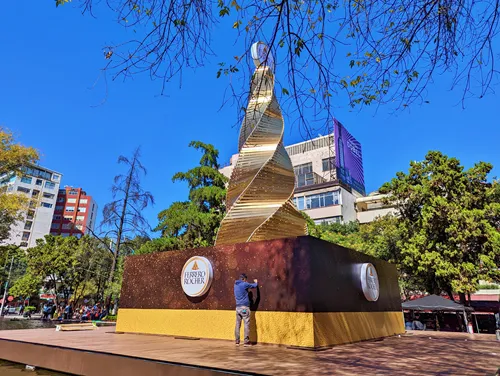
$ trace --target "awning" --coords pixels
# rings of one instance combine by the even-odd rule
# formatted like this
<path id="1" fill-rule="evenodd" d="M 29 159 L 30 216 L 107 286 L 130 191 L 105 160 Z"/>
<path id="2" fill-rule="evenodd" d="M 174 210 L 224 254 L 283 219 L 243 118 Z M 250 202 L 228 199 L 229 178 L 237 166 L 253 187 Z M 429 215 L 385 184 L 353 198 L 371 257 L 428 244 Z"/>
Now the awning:
<path id="1" fill-rule="evenodd" d="M 52 294 L 41 294 L 39 295 L 40 299 L 49 300 L 54 300 L 56 299 L 56 295 Z"/>
<path id="2" fill-rule="evenodd" d="M 402 308 L 405 310 L 413 310 L 424 311 L 428 310 L 433 311 L 473 311 L 473 309 L 454 302 L 448 299 L 435 295 L 431 295 L 418 299 L 402 303 Z"/>

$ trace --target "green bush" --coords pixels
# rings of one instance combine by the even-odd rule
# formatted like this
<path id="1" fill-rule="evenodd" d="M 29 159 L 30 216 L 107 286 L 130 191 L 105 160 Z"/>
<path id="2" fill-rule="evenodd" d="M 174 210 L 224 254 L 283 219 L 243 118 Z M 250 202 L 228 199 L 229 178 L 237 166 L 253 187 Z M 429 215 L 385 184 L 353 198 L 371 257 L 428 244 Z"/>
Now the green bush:
<path id="1" fill-rule="evenodd" d="M 116 321 L 117 319 L 117 315 L 109 315 L 104 318 L 106 322 L 107 321 Z"/>
<path id="2" fill-rule="evenodd" d="M 36 307 L 34 306 L 26 306 L 24 310 L 24 312 L 32 312 L 36 311 Z"/>
<path id="3" fill-rule="evenodd" d="M 496 289 L 500 289 L 500 286 L 495 284 L 486 284 L 484 285 L 479 285 L 479 290 L 483 289 L 490 290 Z"/>

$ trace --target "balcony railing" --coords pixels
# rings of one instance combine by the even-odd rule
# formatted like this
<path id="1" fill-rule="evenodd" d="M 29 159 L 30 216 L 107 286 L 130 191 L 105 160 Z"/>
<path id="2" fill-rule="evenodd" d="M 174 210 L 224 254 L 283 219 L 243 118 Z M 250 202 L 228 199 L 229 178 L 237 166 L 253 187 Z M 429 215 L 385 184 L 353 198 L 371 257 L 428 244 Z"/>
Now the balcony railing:
<path id="1" fill-rule="evenodd" d="M 326 182 L 326 179 L 319 175 L 313 172 L 309 172 L 311 173 L 308 173 L 296 175 L 295 180 L 295 187 L 297 188 L 312 185 L 324 183 Z"/>

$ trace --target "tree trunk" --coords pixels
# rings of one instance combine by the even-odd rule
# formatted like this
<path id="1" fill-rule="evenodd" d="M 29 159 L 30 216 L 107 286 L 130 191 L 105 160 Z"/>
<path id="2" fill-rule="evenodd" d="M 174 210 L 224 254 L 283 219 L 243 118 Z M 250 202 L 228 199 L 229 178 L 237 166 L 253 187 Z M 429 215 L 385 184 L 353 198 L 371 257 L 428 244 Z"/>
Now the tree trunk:
<path id="1" fill-rule="evenodd" d="M 123 232 L 123 230 L 128 202 L 130 193 L 130 188 L 133 175 L 136 163 L 136 156 L 134 156 L 133 162 L 129 173 L 127 179 L 124 201 L 123 202 L 122 212 L 120 216 L 120 220 L 118 228 L 116 244 L 115 253 L 114 251 L 113 258 L 110 273 L 108 280 L 108 287 L 112 287 L 111 286 L 113 282 L 118 258 L 120 253 L 121 239 Z M 111 304 L 112 294 L 113 293 L 109 293 L 106 299 L 106 308 L 109 312 Z"/>
<path id="2" fill-rule="evenodd" d="M 465 293 L 459 293 L 460 300 L 460 304 L 465 305 L 466 303 L 466 298 Z"/>
<path id="3" fill-rule="evenodd" d="M 450 300 L 454 302 L 455 301 L 454 298 L 453 293 L 451 289 L 447 289 L 447 291 L 446 292 L 450 299 Z"/>

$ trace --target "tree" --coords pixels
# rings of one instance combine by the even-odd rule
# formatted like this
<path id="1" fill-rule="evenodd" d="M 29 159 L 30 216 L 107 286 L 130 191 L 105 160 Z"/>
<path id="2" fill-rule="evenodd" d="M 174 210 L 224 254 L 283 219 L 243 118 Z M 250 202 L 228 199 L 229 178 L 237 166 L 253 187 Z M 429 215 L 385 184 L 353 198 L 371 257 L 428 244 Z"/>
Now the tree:
<path id="1" fill-rule="evenodd" d="M 58 296 L 62 296 L 64 301 L 72 300 L 76 305 L 85 297 L 91 297 L 96 300 L 102 298 L 103 288 L 99 285 L 103 278 L 108 276 L 111 260 L 109 253 L 96 239 L 86 236 L 79 239 L 75 237 L 66 237 L 47 235 L 42 239 L 38 239 L 35 247 L 19 251 L 16 258 L 18 264 L 24 264 L 24 274 L 13 283 L 10 293 L 16 296 L 31 296 L 38 293 L 41 287 L 54 291 Z"/>
<path id="2" fill-rule="evenodd" d="M 39 157 L 38 153 L 33 147 L 26 147 L 15 142 L 14 135 L 7 129 L 0 127 L 0 176 L 14 172 L 14 173 L 19 172 L 21 168 L 27 165 L 36 163 Z"/>
<path id="3" fill-rule="evenodd" d="M 379 192 L 391 194 L 388 199 L 397 208 L 398 220 L 392 223 L 392 237 L 394 241 L 388 253 L 388 257 L 400 265 L 401 271 L 421 282 L 427 291 L 431 293 L 447 292 L 452 299 L 452 292 L 462 293 L 462 300 L 464 295 L 476 291 L 480 280 L 498 281 L 500 277 L 498 266 L 500 262 L 500 199 L 498 181 L 487 182 L 487 177 L 492 168 L 491 163 L 479 162 L 466 171 L 457 159 L 448 157 L 437 151 L 430 151 L 422 162 L 412 162 L 408 173 L 399 172 L 393 180 L 383 185 Z"/>
<path id="4" fill-rule="evenodd" d="M 38 152 L 33 148 L 24 146 L 16 142 L 13 134 L 0 126 L 0 244 L 9 237 L 10 230 L 11 226 L 15 221 L 20 220 L 23 210 L 27 208 L 28 200 L 24 195 L 15 193 L 7 194 L 7 188 L 6 184 L 14 175 L 19 174 L 22 167 L 35 163 L 38 159 Z"/>
<path id="5" fill-rule="evenodd" d="M 311 108 L 315 116 L 331 120 L 331 96 L 344 93 L 350 106 L 367 105 L 374 103 L 391 103 L 402 109 L 415 101 L 427 102 L 425 87 L 439 74 L 447 72 L 452 75 L 451 87 L 462 91 L 463 99 L 472 96 L 480 97 L 492 91 L 498 77 L 494 48 L 498 41 L 500 0 L 455 1 L 447 0 L 408 0 L 390 1 L 368 0 L 350 0 L 343 2 L 324 0 L 309 2 L 294 0 L 235 0 L 229 1 L 149 0 L 139 1 L 115 0 L 106 2 L 120 24 L 135 33 L 132 39 L 106 46 L 104 50 L 105 68 L 115 77 L 128 77 L 146 72 L 163 83 L 162 94 L 167 82 L 182 75 L 183 69 L 200 67 L 206 63 L 208 58 L 218 54 L 212 47 L 212 31 L 217 27 L 231 31 L 239 43 L 233 61 L 220 62 L 217 77 L 245 72 L 251 61 L 247 53 L 251 43 L 260 40 L 265 41 L 278 61 L 289 70 L 289 74 L 284 76 L 282 93 L 292 107 L 289 113 L 296 112 L 309 131 L 304 112 L 306 108 Z M 247 86 L 243 84 L 229 91 L 246 104 Z M 78 0 L 85 13 L 92 13 L 97 0 Z M 57 7 L 71 0 L 56 0 Z"/>
<path id="6" fill-rule="evenodd" d="M 354 221 L 346 223 L 333 223 L 316 225 L 312 219 L 307 214 L 303 213 L 308 225 L 308 234 L 315 237 L 349 248 L 356 250 L 361 251 L 366 253 L 362 235 L 360 231 L 360 226 L 358 222 Z"/>
<path id="7" fill-rule="evenodd" d="M 186 248 L 183 242 L 180 238 L 176 237 L 162 237 L 158 238 L 152 239 L 141 246 L 134 254 L 138 255 L 145 254 L 175 250 L 180 250 Z"/>
<path id="8" fill-rule="evenodd" d="M 114 297 L 117 303 L 120 297 L 120 296 L 123 277 L 125 257 L 130 256 L 128 255 L 138 254 L 139 249 L 145 244 L 149 243 L 149 236 L 137 236 L 132 239 L 125 239 L 122 243 L 120 251 L 120 256 L 117 260 L 114 275 L 113 281 L 110 285 L 106 285 L 107 296 L 111 296 Z"/>
<path id="9" fill-rule="evenodd" d="M 217 231 L 225 214 L 225 202 L 227 178 L 219 172 L 218 151 L 213 145 L 203 143 L 199 141 L 192 141 L 188 146 L 203 152 L 199 166 L 193 168 L 186 172 L 178 172 L 172 177 L 173 182 L 183 181 L 188 183 L 189 191 L 189 201 L 175 202 L 168 208 L 158 214 L 159 223 L 154 231 L 161 231 L 162 238 L 154 240 L 142 246 L 137 253 L 149 253 L 162 250 L 168 250 L 210 246 L 214 244 Z"/>
<path id="10" fill-rule="evenodd" d="M 148 232 L 149 226 L 141 212 L 149 205 L 154 205 L 154 200 L 153 196 L 149 191 L 145 191 L 141 186 L 141 176 L 146 175 L 147 171 L 140 161 L 140 150 L 136 149 L 133 154 L 131 159 L 121 155 L 118 160 L 118 164 L 123 164 L 128 168 L 126 173 L 115 176 L 112 188 L 112 193 L 113 201 L 105 205 L 103 209 L 103 219 L 100 226 L 104 229 L 108 229 L 103 237 L 111 239 L 115 243 L 111 246 L 106 242 L 103 243 L 112 254 L 112 262 L 107 283 L 109 288 L 113 286 L 116 279 L 116 271 L 122 255 L 122 248 L 126 245 L 127 241 L 138 235 L 149 238 Z M 111 300 L 111 294 L 109 294 L 107 303 L 109 307 Z"/>

